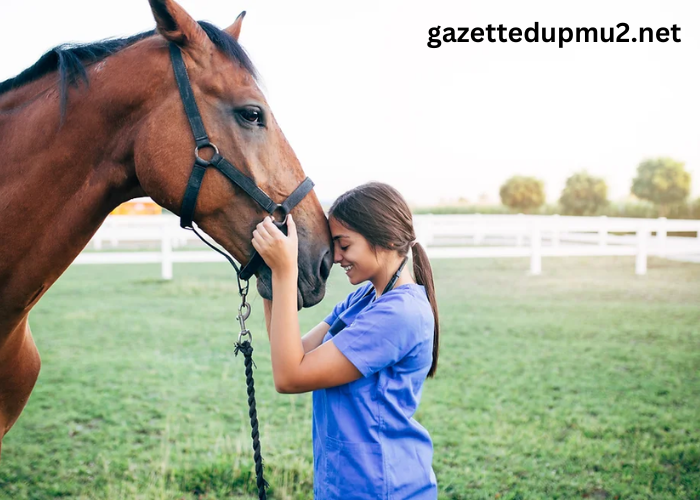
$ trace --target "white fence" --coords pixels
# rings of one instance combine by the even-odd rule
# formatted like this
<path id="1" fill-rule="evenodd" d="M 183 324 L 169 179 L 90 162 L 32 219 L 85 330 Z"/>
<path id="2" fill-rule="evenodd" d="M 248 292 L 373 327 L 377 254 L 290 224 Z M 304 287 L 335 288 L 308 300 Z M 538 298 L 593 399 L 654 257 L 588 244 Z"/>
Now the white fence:
<path id="1" fill-rule="evenodd" d="M 73 264 L 112 264 L 161 263 L 161 274 L 163 279 L 172 279 L 174 262 L 215 262 L 224 261 L 223 257 L 210 249 L 193 251 L 186 250 L 174 251 L 193 240 L 200 242 L 199 238 L 191 231 L 182 229 L 179 224 L 179 218 L 171 215 L 132 216 L 122 215 L 107 216 L 107 218 L 84 251 L 77 257 Z M 160 247 L 159 251 L 103 251 L 105 242 L 109 242 L 112 248 L 121 248 L 126 243 L 139 244 L 157 242 Z"/>
<path id="2" fill-rule="evenodd" d="M 476 215 L 414 215 L 417 238 L 426 249 L 430 258 L 530 257 L 530 273 L 536 275 L 542 273 L 542 256 L 636 256 L 635 272 L 642 276 L 647 270 L 647 257 L 651 255 L 664 257 L 695 256 L 700 260 L 700 220 L 681 220 L 590 217 L 506 215 Z M 168 215 L 149 216 L 110 216 L 95 235 L 87 249 L 75 260 L 74 264 L 160 263 L 162 278 L 172 279 L 174 262 L 217 262 L 225 259 L 212 250 L 177 250 L 192 240 L 199 241 L 194 233 L 179 228 L 179 218 Z M 116 250 L 129 244 L 159 243 L 159 251 L 94 251 L 103 249 L 107 241 Z M 668 232 L 696 233 L 696 237 L 669 237 Z"/>

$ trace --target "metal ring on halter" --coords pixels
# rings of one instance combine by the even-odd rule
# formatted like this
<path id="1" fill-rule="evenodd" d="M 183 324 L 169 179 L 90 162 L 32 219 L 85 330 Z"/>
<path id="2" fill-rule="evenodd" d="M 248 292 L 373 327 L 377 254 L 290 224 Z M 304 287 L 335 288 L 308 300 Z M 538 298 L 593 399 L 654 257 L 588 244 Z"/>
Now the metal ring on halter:
<path id="1" fill-rule="evenodd" d="M 287 223 L 290 212 L 287 211 L 286 208 L 281 205 L 277 205 L 269 215 L 274 224 L 280 227 L 286 225 Z M 282 221 L 277 221 L 275 217 L 275 212 L 279 211 L 285 215 Z"/>
<path id="2" fill-rule="evenodd" d="M 210 147 L 214 149 L 216 155 L 217 154 L 218 156 L 219 152 L 218 148 L 215 144 L 211 143 L 210 143 L 205 145 L 201 146 L 201 148 L 206 148 Z M 196 146 L 194 151 L 195 155 L 196 158 L 202 161 L 209 161 L 200 157 L 199 154 L 200 146 Z"/>
<path id="3" fill-rule="evenodd" d="M 273 223 L 278 226 L 284 226 L 286 225 L 288 220 L 289 214 L 286 214 L 283 220 L 279 222 L 277 222 L 273 217 Z"/>

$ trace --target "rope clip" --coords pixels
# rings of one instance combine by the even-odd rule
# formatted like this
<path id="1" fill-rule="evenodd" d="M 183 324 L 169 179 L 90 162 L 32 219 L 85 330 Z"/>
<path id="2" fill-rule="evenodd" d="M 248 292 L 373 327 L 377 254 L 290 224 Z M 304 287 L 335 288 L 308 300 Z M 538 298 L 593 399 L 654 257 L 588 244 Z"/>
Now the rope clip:
<path id="1" fill-rule="evenodd" d="M 251 308 L 250 304 L 246 302 L 246 296 L 244 293 L 242 296 L 242 302 L 239 308 L 238 313 L 237 319 L 239 323 L 241 330 L 238 336 L 238 343 L 240 344 L 243 337 L 247 336 L 250 342 L 252 339 L 252 335 L 250 331 L 246 328 L 245 322 L 249 317 L 251 313 Z"/>

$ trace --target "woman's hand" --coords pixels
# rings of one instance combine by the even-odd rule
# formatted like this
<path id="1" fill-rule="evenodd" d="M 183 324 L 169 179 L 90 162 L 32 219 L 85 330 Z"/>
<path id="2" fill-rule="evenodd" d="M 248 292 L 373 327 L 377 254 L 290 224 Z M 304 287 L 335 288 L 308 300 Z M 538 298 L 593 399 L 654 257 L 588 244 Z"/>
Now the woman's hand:
<path id="1" fill-rule="evenodd" d="M 280 231 L 269 216 L 259 223 L 253 233 L 252 243 L 255 250 L 259 253 L 273 273 L 279 274 L 298 273 L 298 238 L 295 224 L 290 213 L 287 217 L 287 235 Z"/>

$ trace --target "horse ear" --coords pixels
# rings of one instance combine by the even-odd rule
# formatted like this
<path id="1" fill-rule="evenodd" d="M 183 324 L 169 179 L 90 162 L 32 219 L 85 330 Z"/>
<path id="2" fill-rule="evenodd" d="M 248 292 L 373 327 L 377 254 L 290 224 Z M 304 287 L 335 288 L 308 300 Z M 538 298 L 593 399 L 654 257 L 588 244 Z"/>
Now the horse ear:
<path id="1" fill-rule="evenodd" d="M 172 0 L 148 0 L 157 25 L 156 31 L 170 41 L 182 46 L 201 44 L 206 43 L 207 35 L 195 20 L 178 4 Z"/>
<path id="2" fill-rule="evenodd" d="M 240 33 L 242 25 L 243 20 L 246 14 L 246 11 L 242 11 L 238 16 L 232 25 L 224 30 L 236 40 L 238 40 Z"/>

